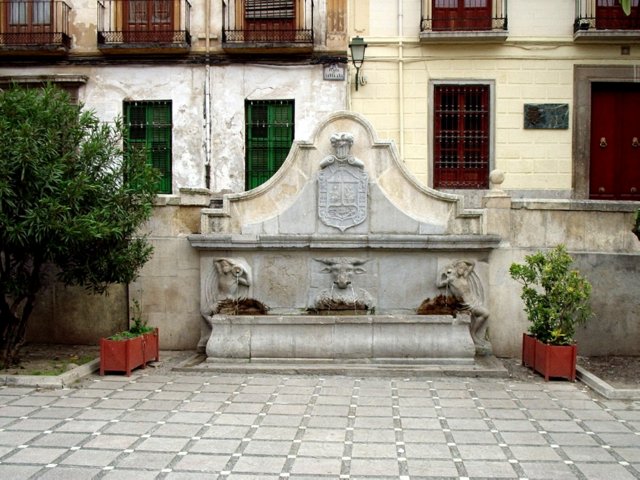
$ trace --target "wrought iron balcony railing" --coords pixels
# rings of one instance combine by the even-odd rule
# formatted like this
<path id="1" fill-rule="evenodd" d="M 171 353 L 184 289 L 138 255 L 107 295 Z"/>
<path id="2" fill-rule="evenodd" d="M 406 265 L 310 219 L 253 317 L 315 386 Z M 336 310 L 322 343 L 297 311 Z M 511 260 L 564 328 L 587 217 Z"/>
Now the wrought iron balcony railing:
<path id="1" fill-rule="evenodd" d="M 640 11 L 639 0 L 632 0 L 632 7 L 630 16 L 625 15 L 620 5 L 618 0 L 576 0 L 576 19 L 574 25 L 574 32 L 579 33 L 589 32 L 596 35 L 600 34 L 604 35 L 615 32 L 622 33 L 626 31 L 640 30 Z"/>
<path id="2" fill-rule="evenodd" d="M 23 50 L 61 50 L 65 53 L 71 46 L 71 38 L 69 34 L 69 18 L 71 7 L 63 1 L 57 0 L 0 0 L 0 49 L 4 51 L 16 49 Z"/>
<path id="3" fill-rule="evenodd" d="M 507 30 L 507 0 L 422 0 L 421 32 L 491 32 Z"/>
<path id="4" fill-rule="evenodd" d="M 312 46 L 314 38 L 313 30 L 314 14 L 314 0 L 229 0 L 223 3 L 223 46 L 241 45 L 268 46 L 276 47 L 280 45 L 305 46 Z"/>
<path id="5" fill-rule="evenodd" d="M 103 48 L 133 47 L 144 48 L 187 48 L 191 44 L 190 25 L 190 14 L 191 6 L 188 0 L 98 0 L 98 47 Z"/>

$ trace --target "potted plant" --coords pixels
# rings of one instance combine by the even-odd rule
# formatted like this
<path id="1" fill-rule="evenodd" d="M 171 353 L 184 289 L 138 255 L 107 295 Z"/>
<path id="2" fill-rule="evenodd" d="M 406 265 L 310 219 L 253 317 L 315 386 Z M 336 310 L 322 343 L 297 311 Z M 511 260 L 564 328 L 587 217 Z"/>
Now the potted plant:
<path id="1" fill-rule="evenodd" d="M 512 263 L 509 270 L 511 277 L 522 284 L 522 291 L 521 295 L 530 325 L 528 334 L 523 334 L 523 363 L 543 375 L 547 381 L 550 377 L 559 377 L 575 380 L 577 349 L 574 338 L 576 327 L 591 317 L 590 300 L 591 284 L 575 270 L 571 269 L 573 258 L 567 253 L 565 245 L 560 245 L 547 252 L 539 252 L 525 257 L 525 264 Z"/>
<path id="2" fill-rule="evenodd" d="M 123 371 L 129 377 L 132 370 L 140 366 L 145 367 L 148 361 L 159 361 L 159 329 L 148 326 L 142 318 L 140 305 L 137 300 L 133 300 L 133 307 L 132 324 L 130 329 L 100 340 L 100 375 L 104 375 L 105 371 Z"/>

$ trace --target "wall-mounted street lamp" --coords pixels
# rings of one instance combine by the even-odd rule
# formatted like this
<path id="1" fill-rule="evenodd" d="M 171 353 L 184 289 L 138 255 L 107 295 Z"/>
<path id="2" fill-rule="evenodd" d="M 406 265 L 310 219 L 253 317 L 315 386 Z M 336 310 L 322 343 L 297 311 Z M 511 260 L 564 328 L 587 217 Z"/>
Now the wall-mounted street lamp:
<path id="1" fill-rule="evenodd" d="M 352 63 L 356 70 L 355 83 L 357 92 L 360 81 L 359 76 L 359 71 L 364 61 L 365 52 L 367 45 L 364 41 L 364 39 L 356 35 L 352 40 L 349 46 L 351 54 Z"/>

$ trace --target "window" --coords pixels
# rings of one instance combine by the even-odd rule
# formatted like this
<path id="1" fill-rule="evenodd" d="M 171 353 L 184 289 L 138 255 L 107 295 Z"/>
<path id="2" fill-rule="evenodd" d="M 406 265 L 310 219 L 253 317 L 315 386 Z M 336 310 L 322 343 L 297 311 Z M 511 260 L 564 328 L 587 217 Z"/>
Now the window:
<path id="1" fill-rule="evenodd" d="M 490 89 L 489 85 L 435 85 L 434 90 L 434 155 L 433 182 L 434 188 L 467 189 L 479 189 L 488 188 L 490 129 L 490 114 L 489 107 Z"/>
<path id="2" fill-rule="evenodd" d="M 288 155 L 294 136 L 294 100 L 254 101 L 246 101 L 245 109 L 246 155 L 246 189 L 253 189 L 268 180 L 280 167 Z"/>
<path id="3" fill-rule="evenodd" d="M 158 187 L 158 193 L 172 193 L 172 167 L 171 163 L 172 151 L 171 143 L 172 129 L 171 121 L 172 117 L 171 101 L 134 101 L 132 102 L 124 102 L 124 120 L 127 133 L 125 144 L 125 148 L 145 147 L 147 152 L 147 162 L 160 172 L 161 178 Z"/>
<path id="4" fill-rule="evenodd" d="M 245 17 L 248 19 L 261 19 L 284 18 L 294 18 L 294 0 L 246 0 L 245 13 Z"/>
<path id="5" fill-rule="evenodd" d="M 490 0 L 433 0 L 433 31 L 479 30 L 490 30 L 492 25 L 492 19 L 491 4 Z"/>
<path id="6" fill-rule="evenodd" d="M 23 0 L 11 0 L 8 5 L 9 9 L 9 24 L 12 26 L 20 26 L 35 25 L 46 26 L 51 23 L 51 18 L 52 0 L 33 0 L 29 1 Z"/>
<path id="7" fill-rule="evenodd" d="M 629 16 L 625 15 L 618 0 L 596 0 L 596 29 L 636 29 L 640 28 L 640 21 L 639 0 L 631 0 L 631 13 Z"/>

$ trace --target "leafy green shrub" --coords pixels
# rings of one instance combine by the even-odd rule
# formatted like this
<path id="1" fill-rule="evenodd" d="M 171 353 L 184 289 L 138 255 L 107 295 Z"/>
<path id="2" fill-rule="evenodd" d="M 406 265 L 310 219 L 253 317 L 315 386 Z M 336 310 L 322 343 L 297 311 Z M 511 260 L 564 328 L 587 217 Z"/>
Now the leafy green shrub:
<path id="1" fill-rule="evenodd" d="M 129 329 L 129 330 L 117 333 L 107 338 L 110 340 L 120 341 L 137 337 L 147 333 L 154 332 L 155 328 L 147 325 L 147 321 L 142 319 L 142 311 L 140 303 L 136 298 L 131 302 L 133 303 L 132 312 L 132 319 L 131 317 L 132 324 Z"/>
<path id="2" fill-rule="evenodd" d="M 559 245 L 549 252 L 539 252 L 525 257 L 525 264 L 512 263 L 509 270 L 511 277 L 523 284 L 521 295 L 530 324 L 529 333 L 544 343 L 556 345 L 573 344 L 576 327 L 589 319 L 592 314 L 589 302 L 592 288 L 590 283 L 575 270 L 571 270 L 573 259 L 567 252 L 564 245 Z"/>

